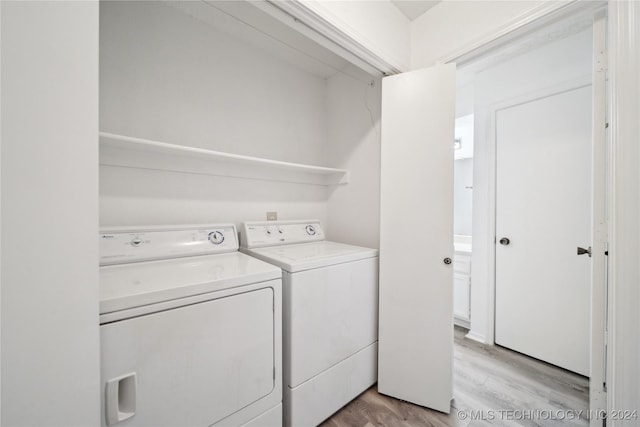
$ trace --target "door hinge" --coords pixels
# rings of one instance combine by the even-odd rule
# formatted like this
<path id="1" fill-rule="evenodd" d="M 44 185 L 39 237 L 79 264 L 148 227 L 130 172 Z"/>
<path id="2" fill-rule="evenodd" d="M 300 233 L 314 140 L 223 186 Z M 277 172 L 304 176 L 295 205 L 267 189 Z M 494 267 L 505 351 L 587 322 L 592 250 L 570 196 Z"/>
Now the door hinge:
<path id="1" fill-rule="evenodd" d="M 597 53 L 597 55 L 595 59 L 595 70 L 596 72 L 607 71 L 608 69 L 608 50 L 604 49 Z"/>

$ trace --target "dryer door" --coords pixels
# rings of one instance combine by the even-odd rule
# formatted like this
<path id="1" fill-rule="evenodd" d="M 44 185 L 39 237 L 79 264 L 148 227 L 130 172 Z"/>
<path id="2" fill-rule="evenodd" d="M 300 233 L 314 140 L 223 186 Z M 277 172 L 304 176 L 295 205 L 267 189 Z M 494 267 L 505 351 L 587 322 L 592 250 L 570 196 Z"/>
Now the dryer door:
<path id="1" fill-rule="evenodd" d="M 112 425 L 122 421 L 122 425 L 170 426 L 185 425 L 211 425 L 271 393 L 275 386 L 274 340 L 276 336 L 274 328 L 274 291 L 271 287 L 257 290 L 102 325 L 101 329 L 101 376 L 105 394 L 102 404 L 102 425 Z"/>

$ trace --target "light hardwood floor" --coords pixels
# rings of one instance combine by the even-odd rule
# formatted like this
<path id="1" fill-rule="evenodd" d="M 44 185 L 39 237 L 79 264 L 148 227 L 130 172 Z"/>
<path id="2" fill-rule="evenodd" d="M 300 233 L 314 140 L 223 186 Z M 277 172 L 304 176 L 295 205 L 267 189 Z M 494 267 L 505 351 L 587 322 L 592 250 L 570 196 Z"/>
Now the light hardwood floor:
<path id="1" fill-rule="evenodd" d="M 586 414 L 588 407 L 588 379 L 578 375 L 498 346 L 487 346 L 464 338 L 466 330 L 456 327 L 454 353 L 454 399 L 448 415 L 379 394 L 374 385 L 323 423 L 321 427 L 367 427 L 450 426 L 468 427 L 484 426 L 587 426 Z"/>

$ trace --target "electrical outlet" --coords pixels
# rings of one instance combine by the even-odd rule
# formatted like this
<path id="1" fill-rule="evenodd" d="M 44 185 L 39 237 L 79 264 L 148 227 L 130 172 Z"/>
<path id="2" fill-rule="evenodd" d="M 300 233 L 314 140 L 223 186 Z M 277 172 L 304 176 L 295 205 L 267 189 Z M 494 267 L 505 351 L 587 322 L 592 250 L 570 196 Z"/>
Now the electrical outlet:
<path id="1" fill-rule="evenodd" d="M 276 221 L 278 215 L 276 211 L 266 212 L 267 220 L 268 221 Z"/>

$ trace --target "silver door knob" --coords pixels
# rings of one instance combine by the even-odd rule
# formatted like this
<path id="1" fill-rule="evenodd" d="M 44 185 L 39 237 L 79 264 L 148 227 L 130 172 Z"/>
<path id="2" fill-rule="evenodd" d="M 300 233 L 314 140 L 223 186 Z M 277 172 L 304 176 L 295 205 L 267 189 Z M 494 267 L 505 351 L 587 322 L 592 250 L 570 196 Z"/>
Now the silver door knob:
<path id="1" fill-rule="evenodd" d="M 506 246 L 510 244 L 510 239 L 505 237 L 504 237 L 499 240 L 499 242 L 500 244 Z"/>
<path id="2" fill-rule="evenodd" d="M 589 257 L 593 256 L 592 255 L 591 245 L 586 249 L 581 247 L 577 247 L 577 255 L 581 255 L 588 254 Z"/>

